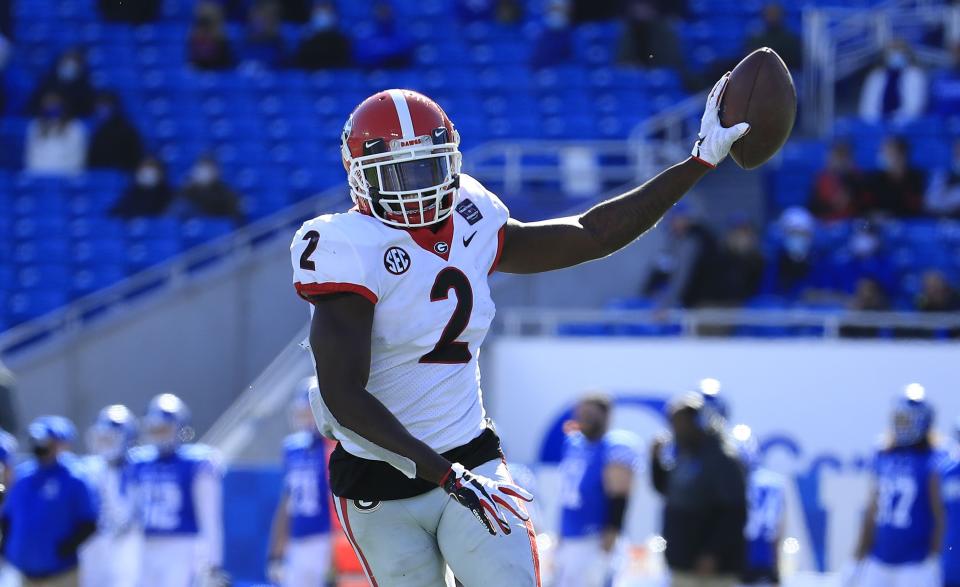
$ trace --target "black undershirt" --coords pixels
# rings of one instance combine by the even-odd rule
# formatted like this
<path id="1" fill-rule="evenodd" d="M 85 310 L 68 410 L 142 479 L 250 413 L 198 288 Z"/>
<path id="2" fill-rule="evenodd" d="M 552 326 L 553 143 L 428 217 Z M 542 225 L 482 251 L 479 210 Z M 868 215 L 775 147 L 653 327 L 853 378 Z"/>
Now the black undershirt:
<path id="1" fill-rule="evenodd" d="M 352 500 L 383 501 L 409 498 L 426 493 L 438 487 L 436 484 L 420 478 L 411 479 L 386 462 L 364 459 L 349 453 L 338 443 L 329 460 L 330 483 L 332 493 L 337 496 Z M 468 469 L 472 469 L 492 460 L 497 460 L 502 458 L 499 438 L 492 427 L 488 427 L 478 436 L 466 444 L 442 453 L 447 460 L 459 463 Z"/>

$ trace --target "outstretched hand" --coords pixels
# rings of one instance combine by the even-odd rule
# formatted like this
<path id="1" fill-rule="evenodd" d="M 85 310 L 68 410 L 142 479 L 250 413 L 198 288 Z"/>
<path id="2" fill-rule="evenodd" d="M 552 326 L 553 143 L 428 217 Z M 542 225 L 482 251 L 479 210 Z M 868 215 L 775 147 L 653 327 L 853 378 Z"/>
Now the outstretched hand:
<path id="1" fill-rule="evenodd" d="M 697 140 L 691 154 L 697 160 L 711 168 L 715 168 L 728 154 L 733 144 L 750 131 L 750 125 L 744 122 L 725 128 L 721 123 L 719 115 L 719 109 L 723 94 L 731 75 L 729 71 L 715 84 L 708 97 Z"/>

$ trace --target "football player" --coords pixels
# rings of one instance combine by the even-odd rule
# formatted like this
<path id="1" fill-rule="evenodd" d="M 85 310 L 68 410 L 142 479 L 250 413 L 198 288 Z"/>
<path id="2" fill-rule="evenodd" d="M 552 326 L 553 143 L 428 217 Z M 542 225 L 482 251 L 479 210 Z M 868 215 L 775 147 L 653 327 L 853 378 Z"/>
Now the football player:
<path id="1" fill-rule="evenodd" d="M 18 444 L 15 438 L 10 434 L 0 428 L 0 504 L 1 504 L 14 479 L 15 460 Z"/>
<path id="2" fill-rule="evenodd" d="M 877 453 L 873 465 L 874 480 L 855 557 L 860 561 L 859 582 L 860 587 L 940 587 L 939 557 L 944 526 L 944 512 L 937 466 L 941 457 L 934 448 L 931 436 L 934 412 L 926 400 L 923 388 L 918 384 L 910 384 L 896 403 L 889 440 Z"/>
<path id="3" fill-rule="evenodd" d="M 269 553 L 268 576 L 272 582 L 287 587 L 326 584 L 330 567 L 331 557 L 329 496 L 324 438 L 320 433 L 313 418 L 309 400 L 309 389 L 317 387 L 316 378 L 312 377 L 300 383 L 291 406 L 291 423 L 296 431 L 284 440 L 284 483 L 283 492 L 274 516 Z"/>
<path id="4" fill-rule="evenodd" d="M 567 436 L 560 466 L 561 480 L 561 517 L 560 540 L 556 554 L 554 586 L 559 587 L 603 587 L 615 576 L 613 554 L 622 530 L 635 470 L 640 465 L 637 450 L 639 439 L 625 430 L 609 430 L 611 403 L 608 397 L 601 395 L 590 395 L 581 399 L 575 410 L 575 429 Z"/>
<path id="5" fill-rule="evenodd" d="M 786 481 L 779 475 L 761 466 L 758 443 L 750 428 L 743 424 L 732 427 L 731 437 L 748 472 L 747 483 L 748 513 L 745 531 L 747 554 L 743 584 L 758 587 L 772 587 L 780 584 L 779 573 L 779 546 L 782 539 L 786 513 Z"/>
<path id="6" fill-rule="evenodd" d="M 137 438 L 138 426 L 135 415 L 124 405 L 112 405 L 103 408 L 88 433 L 88 445 L 92 454 L 85 459 L 85 467 L 100 499 L 100 514 L 96 533 L 84 546 L 80 553 L 80 585 L 87 587 L 135 587 L 139 579 L 140 550 L 142 537 L 134 517 L 134 506 L 129 487 L 129 452 Z"/>
<path id="7" fill-rule="evenodd" d="M 955 423 L 953 432 L 954 438 L 954 445 L 949 456 L 945 459 L 941 474 L 941 487 L 945 510 L 945 530 L 942 551 L 942 570 L 945 587 L 960 587 L 960 418 Z"/>
<path id="8" fill-rule="evenodd" d="M 703 417 L 707 420 L 707 424 L 722 430 L 726 428 L 730 413 L 729 405 L 723 394 L 721 394 L 721 385 L 718 379 L 712 378 L 703 378 L 698 384 L 698 391 L 703 397 L 704 402 Z"/>
<path id="9" fill-rule="evenodd" d="M 398 586 L 443 585 L 446 564 L 466 587 L 501 585 L 520 587 L 540 584 L 533 528 L 522 504 L 533 496 L 511 482 L 495 430 L 484 414 L 477 357 L 495 312 L 487 277 L 494 272 L 536 273 L 569 267 L 615 253 L 649 230 L 689 190 L 727 155 L 732 144 L 750 129 L 745 122 L 725 129 L 719 122 L 718 105 L 729 76 L 724 76 L 711 91 L 692 156 L 625 194 L 599 204 L 581 215 L 527 224 L 510 219 L 506 206 L 472 177 L 462 173 L 458 132 L 440 106 L 424 95 L 409 90 L 387 90 L 365 99 L 350 116 L 342 133 L 341 151 L 355 208 L 349 212 L 323 215 L 305 223 L 292 239 L 291 250 L 296 291 L 313 305 L 309 340 L 321 387 L 311 400 L 320 428 L 339 441 L 330 461 L 330 481 L 337 513 L 371 584 Z"/>
<path id="10" fill-rule="evenodd" d="M 196 585 L 215 585 L 221 582 L 222 548 L 222 478 L 217 456 L 211 448 L 204 445 L 187 443 L 192 437 L 187 406 L 174 394 L 161 394 L 151 400 L 143 420 L 145 444 L 132 451 L 131 478 L 143 526 L 144 536 L 140 583 L 141 587 L 192 587 Z"/>

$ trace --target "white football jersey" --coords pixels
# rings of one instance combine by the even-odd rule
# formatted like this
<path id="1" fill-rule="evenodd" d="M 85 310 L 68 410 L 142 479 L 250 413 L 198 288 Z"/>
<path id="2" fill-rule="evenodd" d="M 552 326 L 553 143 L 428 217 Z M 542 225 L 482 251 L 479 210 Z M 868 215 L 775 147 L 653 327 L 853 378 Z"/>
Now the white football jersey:
<path id="1" fill-rule="evenodd" d="M 482 432 L 485 413 L 482 403 L 478 359 L 481 346 L 496 312 L 487 280 L 495 268 L 503 245 L 503 230 L 510 213 L 501 201 L 473 178 L 462 174 L 455 213 L 437 234 L 426 228 L 410 230 L 389 227 L 376 219 L 355 211 L 321 216 L 305 223 L 294 236 L 291 248 L 295 287 L 301 296 L 340 292 L 356 292 L 375 303 L 370 372 L 367 390 L 383 403 L 413 435 L 440 453 L 469 442 Z M 362 458 L 396 463 L 354 435 L 338 433 L 334 426 L 332 432 L 347 452 Z"/>

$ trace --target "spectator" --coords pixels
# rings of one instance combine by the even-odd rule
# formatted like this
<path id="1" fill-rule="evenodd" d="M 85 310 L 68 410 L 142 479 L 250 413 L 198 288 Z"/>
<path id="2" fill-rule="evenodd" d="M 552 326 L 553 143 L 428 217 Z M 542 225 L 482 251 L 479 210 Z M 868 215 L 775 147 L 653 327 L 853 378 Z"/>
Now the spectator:
<path id="1" fill-rule="evenodd" d="M 334 4 L 328 1 L 320 1 L 314 8 L 312 19 L 305 36 L 297 50 L 296 63 L 298 67 L 309 70 L 345 68 L 352 64 L 350 39 L 337 28 L 337 17 Z"/>
<path id="2" fill-rule="evenodd" d="M 355 48 L 355 57 L 357 64 L 370 68 L 402 68 L 411 65 L 413 57 L 414 44 L 402 31 L 402 27 L 398 25 L 391 3 L 385 0 L 378 0 L 372 5 L 373 24 L 370 36 L 361 40 Z"/>
<path id="3" fill-rule="evenodd" d="M 188 51 L 190 62 L 197 68 L 207 70 L 220 70 L 232 67 L 233 63 L 233 57 L 229 42 L 225 31 L 222 8 L 216 3 L 205 0 L 197 4 L 192 28 L 189 35 L 188 44 Z"/>
<path id="4" fill-rule="evenodd" d="M 870 277 L 860 277 L 856 283 L 854 293 L 847 306 L 849 310 L 857 312 L 871 312 L 886 311 L 890 310 L 890 304 L 882 286 L 878 281 Z M 840 327 L 840 336 L 848 338 L 874 338 L 878 336 L 880 331 L 877 327 L 853 324 L 845 324 Z"/>
<path id="5" fill-rule="evenodd" d="M 855 228 L 845 246 L 835 253 L 830 269 L 832 274 L 831 289 L 852 294 L 860 278 L 868 278 L 878 282 L 883 289 L 892 291 L 896 284 L 896 275 L 889 256 L 883 249 L 880 236 L 869 224 Z"/>
<path id="6" fill-rule="evenodd" d="M 880 160 L 881 169 L 871 174 L 867 189 L 868 211 L 901 218 L 921 216 L 924 212 L 924 189 L 925 179 L 922 171 L 911 166 L 909 146 L 905 139 L 898 137 L 890 137 L 881 145 Z"/>
<path id="7" fill-rule="evenodd" d="M 159 18 L 162 0 L 98 0 L 99 9 L 102 16 L 106 21 L 128 23 L 137 25 L 154 22 Z"/>
<path id="8" fill-rule="evenodd" d="M 921 290 L 916 299 L 916 309 L 922 312 L 952 312 L 960 310 L 960 294 L 951 286 L 943 272 L 936 270 L 929 270 L 923 273 Z"/>
<path id="9" fill-rule="evenodd" d="M 937 72 L 931 83 L 931 103 L 933 112 L 942 116 L 955 116 L 960 114 L 960 43 L 951 45 L 950 52 L 951 59 L 950 66 Z"/>
<path id="10" fill-rule="evenodd" d="M 928 213 L 942 217 L 960 218 L 960 140 L 954 142 L 953 149 L 953 155 L 950 168 L 936 170 L 932 178 L 925 195 L 925 208 Z"/>
<path id="11" fill-rule="evenodd" d="M 246 39 L 241 51 L 241 61 L 269 68 L 279 68 L 286 64 L 285 44 L 281 29 L 280 8 L 276 0 L 258 0 L 251 8 L 249 12 Z"/>
<path id="12" fill-rule="evenodd" d="M 883 122 L 905 123 L 913 120 L 922 114 L 925 109 L 928 89 L 926 73 L 914 63 L 911 49 L 903 40 L 894 40 L 886 49 L 883 63 L 876 65 L 868 75 L 862 89 L 860 100 L 860 117 L 869 122 Z"/>
<path id="13" fill-rule="evenodd" d="M 152 156 L 146 156 L 139 164 L 130 185 L 122 197 L 111 210 L 111 215 L 123 218 L 130 218 L 144 216 L 157 216 L 163 214 L 173 200 L 173 192 L 167 180 L 165 171 L 161 161 Z"/>
<path id="14" fill-rule="evenodd" d="M 85 54 L 80 49 L 74 48 L 64 52 L 57 61 L 53 69 L 42 80 L 35 91 L 31 100 L 31 113 L 37 115 L 42 107 L 43 98 L 50 92 L 55 92 L 61 96 L 64 102 L 64 106 L 73 116 L 84 117 L 90 116 L 93 112 L 96 94 L 91 82 Z"/>
<path id="15" fill-rule="evenodd" d="M 143 155 L 142 142 L 139 132 L 126 116 L 119 99 L 114 93 L 104 92 L 97 98 L 96 115 L 98 125 L 92 136 L 87 158 L 88 167 L 92 169 L 116 169 L 129 172 L 135 170 Z"/>
<path id="16" fill-rule="evenodd" d="M 545 15 L 542 28 L 539 32 L 534 44 L 531 60 L 531 66 L 536 69 L 554 66 L 570 61 L 573 57 L 573 41 L 572 30 L 569 25 L 568 12 L 568 6 L 564 1 L 552 0 L 549 4 Z"/>
<path id="17" fill-rule="evenodd" d="M 571 429 L 564 442 L 562 461 L 559 468 L 562 500 L 560 517 L 560 537 L 556 559 L 553 587 L 601 587 L 616 570 L 612 559 L 622 531 L 635 471 L 640 470 L 637 449 L 640 441 L 629 431 L 608 429 L 613 404 L 608 396 L 592 394 L 581 398 L 575 409 Z"/>
<path id="18" fill-rule="evenodd" d="M 457 11 L 462 21 L 466 22 L 489 21 L 495 21 L 505 25 L 518 24 L 523 18 L 523 8 L 519 0 L 457 0 Z"/>
<path id="19" fill-rule="evenodd" d="M 735 448 L 726 441 L 720 428 L 703 425 L 704 397 L 697 393 L 690 393 L 671 402 L 668 408 L 674 454 L 669 458 L 665 457 L 667 442 L 660 438 L 652 444 L 651 469 L 653 486 L 664 498 L 662 535 L 666 542 L 665 556 L 675 587 L 697 586 L 734 587 L 743 571 L 746 558 L 744 530 L 747 519 L 746 486 L 746 472 Z"/>
<path id="20" fill-rule="evenodd" d="M 784 21 L 784 10 L 781 4 L 775 2 L 765 5 L 762 12 L 763 22 L 762 29 L 747 40 L 747 49 L 751 51 L 763 47 L 770 47 L 778 53 L 790 69 L 799 70 L 802 66 L 802 46 L 799 36 L 792 31 L 788 29 Z"/>
<path id="21" fill-rule="evenodd" d="M 87 139 L 86 132 L 82 124 L 74 119 L 65 105 L 63 99 L 58 93 L 51 91 L 42 97 L 39 117 L 31 121 L 27 129 L 25 167 L 27 172 L 49 175 L 70 175 L 83 172 L 87 147 Z"/>
<path id="22" fill-rule="evenodd" d="M 767 274 L 767 284 L 765 289 L 770 293 L 786 297 L 809 297 L 819 284 L 816 279 L 822 264 L 819 253 L 814 246 L 814 236 L 815 220 L 805 208 L 791 207 L 784 211 L 777 222 L 781 236 L 774 254 L 774 262 Z"/>
<path id="23" fill-rule="evenodd" d="M 864 181 L 863 175 L 854 162 L 850 145 L 846 141 L 833 144 L 828 157 L 826 168 L 819 172 L 815 180 L 808 207 L 812 214 L 818 219 L 824 221 L 833 221 L 849 219 L 857 215 L 863 199 Z"/>
<path id="24" fill-rule="evenodd" d="M 681 67 L 683 63 L 679 40 L 669 17 L 677 15 L 677 2 L 670 0 L 625 0 L 623 10 L 624 33 L 620 43 L 620 60 L 627 64 L 649 67 Z"/>
<path id="25" fill-rule="evenodd" d="M 242 220 L 239 198 L 236 194 L 225 182 L 222 178 L 219 166 L 214 158 L 208 155 L 203 155 L 195 164 L 191 172 L 189 180 L 181 190 L 171 207 L 170 212 L 178 216 L 185 217 L 202 216 L 231 218 L 238 222 Z"/>
<path id="26" fill-rule="evenodd" d="M 672 209 L 667 218 L 669 232 L 663 247 L 656 257 L 643 289 L 644 296 L 655 299 L 658 307 L 662 309 L 676 306 L 693 307 L 704 301 L 709 290 L 709 282 L 711 270 L 716 261 L 716 240 L 709 230 L 697 221 L 689 205 L 681 201 Z"/>
<path id="27" fill-rule="evenodd" d="M 739 306 L 759 293 L 764 271 L 765 262 L 756 230 L 750 222 L 744 218 L 735 221 L 724 237 L 713 272 L 713 277 L 707 280 L 708 296 L 705 302 L 710 305 L 727 306 Z"/>
<path id="28" fill-rule="evenodd" d="M 3 551 L 6 559 L 25 576 L 24 587 L 73 587 L 77 585 L 78 549 L 96 531 L 98 514 L 96 500 L 78 460 L 67 452 L 76 435 L 72 423 L 62 417 L 44 416 L 33 421 L 29 427 L 30 444 L 34 457 L 17 470 L 17 480 L 7 496 L 2 515 Z"/>

